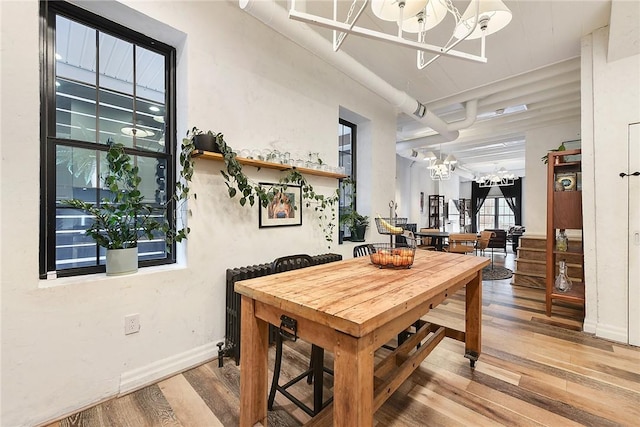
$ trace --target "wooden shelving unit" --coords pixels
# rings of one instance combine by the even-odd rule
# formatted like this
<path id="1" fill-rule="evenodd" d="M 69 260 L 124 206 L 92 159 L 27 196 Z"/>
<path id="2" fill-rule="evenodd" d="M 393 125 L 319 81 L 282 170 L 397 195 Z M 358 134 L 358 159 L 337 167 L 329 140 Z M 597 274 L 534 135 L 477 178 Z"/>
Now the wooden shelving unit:
<path id="1" fill-rule="evenodd" d="M 582 202 L 582 193 L 578 182 L 581 169 L 581 161 L 576 161 L 572 159 L 581 154 L 581 149 L 558 152 L 550 152 L 548 158 L 547 195 L 547 227 L 546 250 L 546 314 L 550 317 L 554 299 L 584 306 L 585 302 L 584 267 L 584 256 L 582 240 L 578 243 L 570 240 L 567 252 L 555 250 L 557 230 L 583 230 Z M 560 292 L 555 289 L 555 279 L 558 272 L 558 264 L 559 260 L 564 260 L 568 266 L 569 276 L 572 281 L 572 288 L 567 292 Z M 574 189 L 564 191 L 555 189 L 561 173 L 569 176 L 569 182 L 574 175 Z M 572 161 L 564 161 L 569 155 Z M 579 277 L 574 276 L 579 273 Z"/>
<path id="2" fill-rule="evenodd" d="M 434 195 L 429 195 L 429 228 L 441 228 L 442 224 L 442 218 L 444 206 L 444 196 Z"/>
<path id="3" fill-rule="evenodd" d="M 330 172 L 314 169 L 294 167 L 294 166 L 257 160 L 244 158 L 240 157 L 236 157 L 239 163 L 243 165 L 252 166 L 258 168 L 273 169 L 282 171 L 294 169 L 305 175 L 311 175 L 331 178 L 340 179 L 346 178 L 347 175 Z M 209 160 L 219 161 L 223 162 L 224 160 L 222 154 L 218 153 L 196 150 L 193 155 L 193 157 Z"/>

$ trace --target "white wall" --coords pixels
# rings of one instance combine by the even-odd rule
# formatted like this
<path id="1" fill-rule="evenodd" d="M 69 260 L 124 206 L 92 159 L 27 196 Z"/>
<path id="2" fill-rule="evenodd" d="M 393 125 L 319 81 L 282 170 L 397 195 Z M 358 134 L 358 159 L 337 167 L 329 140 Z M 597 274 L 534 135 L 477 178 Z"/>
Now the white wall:
<path id="1" fill-rule="evenodd" d="M 453 173 L 450 178 L 450 179 L 438 182 L 439 194 L 444 196 L 444 201 L 445 205 L 448 205 L 448 211 L 449 217 L 444 220 L 445 231 L 450 232 L 459 232 L 459 219 L 458 212 L 450 201 L 453 200 L 458 200 L 460 197 L 460 178 L 457 174 Z"/>
<path id="2" fill-rule="evenodd" d="M 45 422 L 216 356 L 216 344 L 224 335 L 225 268 L 269 261 L 280 255 L 301 252 L 315 254 L 329 251 L 312 214 L 304 212 L 302 227 L 258 229 L 257 207 L 245 209 L 227 198 L 218 163 L 197 159 L 193 187 L 199 198 L 191 202 L 190 235 L 187 244 L 188 257 L 179 265 L 144 269 L 137 274 L 120 278 L 101 275 L 44 281 L 38 281 L 39 237 L 39 63 L 38 2 L 0 2 L 2 54 L 1 182 L 2 266 L 2 426 L 26 426 Z M 105 14 L 159 39 L 171 39 L 178 46 L 178 137 L 192 126 L 223 132 L 228 143 L 236 148 L 273 146 L 293 151 L 314 150 L 331 165 L 337 162 L 337 126 L 339 106 L 343 106 L 369 120 L 360 135 L 359 196 L 366 200 L 365 213 L 384 212 L 395 193 L 395 133 L 395 109 L 350 79 L 245 14 L 232 2 L 130 2 L 129 8 L 117 3 L 87 3 L 92 7 L 103 7 Z M 140 313 L 141 331 L 136 335 L 123 336 L 123 318 L 130 313 Z M 308 180 L 325 195 L 335 190 L 336 181 L 313 176 Z M 254 180 L 277 181 L 278 172 L 246 170 Z M 352 247 L 335 245 L 330 250 L 348 255 Z"/>
<path id="3" fill-rule="evenodd" d="M 424 162 L 417 162 L 400 156 L 396 156 L 396 201 L 398 205 L 398 216 L 407 217 L 409 222 L 417 224 L 417 229 L 428 227 L 428 217 L 429 213 L 428 204 L 428 195 L 438 194 L 438 184 L 429 178 L 429 173 Z M 420 210 L 420 192 L 424 193 L 423 211 Z M 388 215 L 388 207 L 384 212 Z"/>
<path id="4" fill-rule="evenodd" d="M 583 198 L 585 253 L 586 312 L 585 329 L 601 337 L 627 343 L 628 321 L 628 179 L 619 178 L 619 172 L 627 172 L 628 158 L 628 124 L 640 122 L 640 55 L 636 54 L 611 62 L 607 62 L 608 28 L 603 28 L 582 39 L 582 72 Z M 635 21 L 637 26 L 637 7 L 636 3 Z M 635 303 L 636 310 L 640 309 Z"/>
<path id="5" fill-rule="evenodd" d="M 580 139 L 580 120 L 559 125 L 538 128 L 527 131 L 525 137 L 525 154 L 526 158 L 525 167 L 526 178 L 523 182 L 523 224 L 526 229 L 526 236 L 533 236 L 546 237 L 546 229 L 547 165 L 540 160 L 550 149 L 555 149 L 564 141 Z"/>

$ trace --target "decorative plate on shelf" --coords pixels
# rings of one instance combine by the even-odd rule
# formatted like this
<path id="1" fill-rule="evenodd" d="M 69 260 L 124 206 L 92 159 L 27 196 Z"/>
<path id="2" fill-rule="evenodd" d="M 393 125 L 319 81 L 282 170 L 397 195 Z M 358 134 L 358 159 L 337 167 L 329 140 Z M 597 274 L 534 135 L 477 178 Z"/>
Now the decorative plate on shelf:
<path id="1" fill-rule="evenodd" d="M 570 172 L 566 173 L 556 173 L 556 191 L 572 191 L 576 190 L 576 186 L 577 176 L 575 172 Z"/>

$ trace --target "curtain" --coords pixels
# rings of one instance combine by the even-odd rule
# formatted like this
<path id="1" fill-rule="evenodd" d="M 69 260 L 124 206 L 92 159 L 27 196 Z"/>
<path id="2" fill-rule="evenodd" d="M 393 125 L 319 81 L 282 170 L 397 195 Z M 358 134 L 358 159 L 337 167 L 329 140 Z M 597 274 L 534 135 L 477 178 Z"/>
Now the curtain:
<path id="1" fill-rule="evenodd" d="M 521 218 L 521 212 L 522 206 L 521 202 L 522 194 L 522 180 L 523 179 L 519 178 L 515 180 L 513 185 L 507 186 L 501 186 L 500 189 L 508 205 L 514 214 L 515 225 L 522 225 Z"/>
<path id="2" fill-rule="evenodd" d="M 472 228 L 472 232 L 477 233 L 477 215 L 485 200 L 490 191 L 491 187 L 479 187 L 478 183 L 472 180 L 472 195 L 471 199 L 472 207 L 471 205 L 472 210 L 471 221 Z"/>

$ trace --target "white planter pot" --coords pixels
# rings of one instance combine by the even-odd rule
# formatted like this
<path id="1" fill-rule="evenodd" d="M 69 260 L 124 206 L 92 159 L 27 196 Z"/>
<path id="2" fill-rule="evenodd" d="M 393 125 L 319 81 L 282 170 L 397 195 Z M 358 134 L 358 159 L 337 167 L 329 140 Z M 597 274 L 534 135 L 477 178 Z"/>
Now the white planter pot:
<path id="1" fill-rule="evenodd" d="M 106 274 L 110 276 L 132 274 L 137 272 L 138 268 L 138 250 L 137 246 L 132 248 L 122 249 L 107 249 L 106 254 Z"/>

